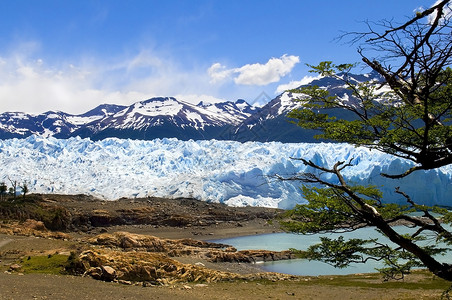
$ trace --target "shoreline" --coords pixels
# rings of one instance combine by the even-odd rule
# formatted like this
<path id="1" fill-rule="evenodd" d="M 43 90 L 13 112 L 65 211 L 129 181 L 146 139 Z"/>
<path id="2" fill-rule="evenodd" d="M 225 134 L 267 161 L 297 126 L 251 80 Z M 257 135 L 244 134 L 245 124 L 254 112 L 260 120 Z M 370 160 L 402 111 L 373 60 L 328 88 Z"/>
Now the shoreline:
<path id="1" fill-rule="evenodd" d="M 235 280 L 230 278 L 226 281 L 208 282 L 187 282 L 159 285 L 150 285 L 145 282 L 127 285 L 116 282 L 107 282 L 81 276 L 7 272 L 10 265 L 29 255 L 37 255 L 45 257 L 76 251 L 84 251 L 88 246 L 87 241 L 96 236 L 121 232 L 154 236 L 163 239 L 191 239 L 205 241 L 283 232 L 276 221 L 271 221 L 281 210 L 258 208 L 233 208 L 222 205 L 202 203 L 187 199 L 174 200 L 158 199 L 127 199 L 109 203 L 79 195 L 75 196 L 42 195 L 39 201 L 49 208 L 53 205 L 65 208 L 71 215 L 73 229 L 64 230 L 73 238 L 52 238 L 45 234 L 57 234 L 52 231 L 42 231 L 42 236 L 33 232 L 0 233 L 0 299 L 64 299 L 68 300 L 97 299 L 201 299 L 262 299 L 263 296 L 274 299 L 335 299 L 339 294 L 349 299 L 405 299 L 409 293 L 414 300 L 422 291 L 423 299 L 436 299 L 450 284 L 437 279 L 438 283 L 427 283 L 428 291 L 419 286 L 432 281 L 431 275 L 422 273 L 409 275 L 403 285 L 394 286 L 394 283 L 382 283 L 380 274 L 360 274 L 349 276 L 293 276 L 289 277 L 275 273 L 267 273 L 270 279 L 258 278 L 263 271 L 260 263 L 220 262 L 210 262 L 196 255 L 170 258 L 184 264 L 204 267 L 214 274 L 218 271 L 230 274 L 248 274 L 257 280 Z M 0 229 L 4 229 L 12 223 L 3 218 Z M 139 253 L 132 249 L 131 255 L 150 255 L 147 251 Z M 98 246 L 92 245 L 92 250 L 103 248 Z M 77 222 L 88 219 L 89 223 Z M 113 247 L 110 251 L 121 251 Z M 133 224 L 113 224 L 120 222 Z"/>
<path id="2" fill-rule="evenodd" d="M 120 231 L 124 231 L 132 233 L 148 235 L 166 239 L 180 239 L 189 238 L 202 241 L 208 241 L 226 239 L 231 238 L 283 232 L 278 225 L 269 224 L 263 220 L 251 220 L 237 224 L 236 222 L 231 222 L 219 223 L 214 225 L 204 226 L 174 227 L 166 226 L 140 225 L 124 225 L 98 228 L 91 233 L 93 234 L 97 234 L 101 232 L 112 233 Z"/>

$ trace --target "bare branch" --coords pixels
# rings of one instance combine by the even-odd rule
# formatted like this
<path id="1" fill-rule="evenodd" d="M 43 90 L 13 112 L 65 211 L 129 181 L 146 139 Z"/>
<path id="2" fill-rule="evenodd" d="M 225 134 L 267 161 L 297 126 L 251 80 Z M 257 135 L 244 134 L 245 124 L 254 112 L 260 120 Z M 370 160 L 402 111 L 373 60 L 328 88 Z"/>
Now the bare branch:
<path id="1" fill-rule="evenodd" d="M 432 14 L 436 10 L 441 11 L 450 0 L 444 0 L 426 10 L 417 14 L 414 18 L 410 19 L 409 21 L 398 27 L 392 28 L 388 30 L 385 31 L 385 33 L 378 37 L 369 39 L 368 41 L 374 41 L 383 38 L 389 34 L 395 32 L 406 29 L 409 26 L 413 24 L 419 20 Z M 438 15 L 441 15 L 438 12 L 436 20 L 437 18 L 439 21 Z"/>
<path id="2" fill-rule="evenodd" d="M 381 173 L 382 176 L 388 178 L 395 179 L 399 179 L 403 178 L 407 176 L 415 171 L 420 170 L 423 168 L 419 166 L 414 166 L 403 173 L 401 174 L 392 175 L 384 173 Z"/>

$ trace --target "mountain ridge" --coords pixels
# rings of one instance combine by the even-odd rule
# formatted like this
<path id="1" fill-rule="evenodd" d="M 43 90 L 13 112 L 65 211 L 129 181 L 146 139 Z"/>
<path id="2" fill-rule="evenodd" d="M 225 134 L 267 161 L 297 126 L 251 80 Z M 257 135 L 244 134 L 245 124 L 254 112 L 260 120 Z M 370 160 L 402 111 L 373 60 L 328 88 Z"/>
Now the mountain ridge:
<path id="1" fill-rule="evenodd" d="M 294 121 L 287 118 L 287 113 L 292 110 L 301 106 L 301 103 L 296 101 L 300 96 L 287 91 L 270 100 L 266 105 L 260 107 L 252 106 L 243 99 L 214 103 L 199 101 L 197 105 L 171 97 L 156 97 L 136 102 L 129 106 L 110 104 L 102 104 L 82 114 L 74 115 L 59 111 L 49 111 L 38 115 L 34 115 L 20 112 L 7 112 L 0 114 L 0 139 L 19 138 L 25 138 L 33 134 L 46 137 L 51 136 L 64 139 L 77 136 L 98 140 L 110 137 L 150 140 L 156 138 L 177 138 L 183 140 L 212 139 L 223 140 L 268 142 L 272 141 L 287 142 L 319 142 L 313 137 L 318 133 L 313 130 L 300 129 Z M 332 94 L 342 98 L 346 101 L 354 101 L 350 90 L 346 89 L 340 79 L 329 77 L 314 79 L 309 85 L 316 85 L 329 90 Z M 350 75 L 353 80 L 359 82 L 376 78 L 376 73 Z M 350 117 L 343 111 L 337 110 L 331 112 L 341 117 Z"/>

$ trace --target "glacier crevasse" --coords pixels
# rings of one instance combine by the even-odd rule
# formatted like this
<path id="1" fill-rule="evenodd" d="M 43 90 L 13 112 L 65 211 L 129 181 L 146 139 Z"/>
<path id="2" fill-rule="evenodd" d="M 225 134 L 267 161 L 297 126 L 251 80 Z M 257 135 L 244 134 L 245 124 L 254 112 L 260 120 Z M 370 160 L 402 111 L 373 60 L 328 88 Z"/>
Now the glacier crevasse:
<path id="1" fill-rule="evenodd" d="M 8 182 L 8 177 L 21 183 L 26 182 L 31 192 L 39 193 L 86 194 L 110 200 L 126 197 L 145 197 L 150 196 L 176 198 L 181 197 L 190 197 L 205 201 L 225 203 L 232 206 L 258 206 L 291 208 L 296 204 L 305 202 L 301 195 L 299 182 L 276 180 L 273 175 L 289 176 L 307 169 L 300 161 L 292 158 L 304 158 L 329 167 L 337 161 L 353 159 L 355 166 L 345 169 L 343 174 L 351 183 L 376 185 L 383 191 L 383 202 L 405 203 L 403 197 L 393 191 L 398 186 L 419 204 L 451 206 L 452 186 L 452 165 L 435 170 L 419 171 L 399 180 L 388 179 L 380 176 L 380 172 L 399 173 L 412 166 L 410 162 L 376 151 L 344 144 L 321 143 L 315 144 L 301 143 L 293 144 L 274 142 L 267 143 L 206 140 L 194 141 L 182 141 L 175 139 L 158 139 L 146 141 L 110 138 L 96 142 L 80 138 L 60 139 L 31 136 L 26 139 L 0 140 L 0 180 Z"/>

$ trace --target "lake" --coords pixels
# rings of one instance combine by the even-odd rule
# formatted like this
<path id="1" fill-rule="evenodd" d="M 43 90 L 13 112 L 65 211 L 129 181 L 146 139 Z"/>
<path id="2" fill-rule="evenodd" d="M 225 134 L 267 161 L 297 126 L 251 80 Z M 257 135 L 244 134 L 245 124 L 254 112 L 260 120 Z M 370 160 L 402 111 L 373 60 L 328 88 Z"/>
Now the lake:
<path id="1" fill-rule="evenodd" d="M 353 238 L 360 238 L 364 239 L 373 238 L 378 238 L 380 242 L 391 243 L 387 238 L 383 236 L 373 228 L 361 228 L 354 232 L 338 234 L 328 234 L 302 235 L 286 233 L 277 233 L 258 235 L 239 237 L 211 241 L 231 245 L 239 250 L 260 249 L 265 250 L 280 251 L 292 248 L 302 250 L 306 250 L 309 246 L 320 242 L 320 236 L 326 236 L 331 238 L 335 238 L 342 234 L 346 239 Z M 342 269 L 335 268 L 325 263 L 300 259 L 260 263 L 260 266 L 266 271 L 297 275 L 315 276 L 322 275 L 342 275 L 360 273 L 367 273 L 376 272 L 375 268 L 383 267 L 381 263 L 370 261 L 365 264 L 353 264 L 346 268 Z M 410 229 L 403 226 L 397 226 L 396 229 L 399 233 L 408 233 Z M 450 252 L 445 256 L 440 256 L 439 261 L 452 260 L 452 253 Z M 430 240 L 425 243 L 433 243 L 435 240 Z"/>

